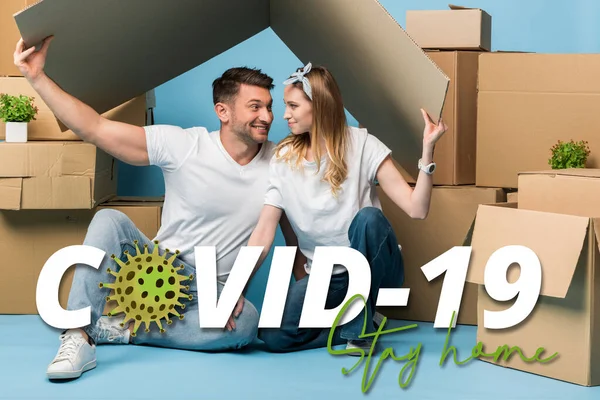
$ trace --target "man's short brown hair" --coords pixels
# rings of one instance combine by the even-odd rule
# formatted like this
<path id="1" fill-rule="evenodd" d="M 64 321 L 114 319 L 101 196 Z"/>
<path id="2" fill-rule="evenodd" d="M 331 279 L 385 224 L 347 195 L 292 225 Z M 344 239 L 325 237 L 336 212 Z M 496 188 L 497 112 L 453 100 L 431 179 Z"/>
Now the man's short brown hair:
<path id="1" fill-rule="evenodd" d="M 262 73 L 260 69 L 253 69 L 245 67 L 237 67 L 226 70 L 222 76 L 216 79 L 213 83 L 213 103 L 216 104 L 220 102 L 225 103 L 233 101 L 238 93 L 241 84 L 261 87 L 270 90 L 274 89 L 273 79 L 266 74 Z"/>

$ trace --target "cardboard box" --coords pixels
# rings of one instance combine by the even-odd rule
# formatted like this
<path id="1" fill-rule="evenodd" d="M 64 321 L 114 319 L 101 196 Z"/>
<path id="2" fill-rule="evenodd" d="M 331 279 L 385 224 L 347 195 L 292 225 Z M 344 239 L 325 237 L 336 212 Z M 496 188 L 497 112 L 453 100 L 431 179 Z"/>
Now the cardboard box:
<path id="1" fill-rule="evenodd" d="M 412 220 L 379 189 L 379 195 L 384 213 L 392 225 L 403 253 L 405 265 L 405 286 L 411 290 L 407 307 L 383 307 L 380 311 L 389 317 L 397 319 L 434 322 L 444 277 L 444 274 L 429 283 L 420 268 L 452 248 L 462 244 L 475 216 L 479 204 L 505 202 L 505 192 L 501 189 L 468 187 L 433 187 L 430 212 L 426 220 Z M 471 283 L 466 283 L 457 323 L 473 325 L 477 325 L 477 286 Z"/>
<path id="2" fill-rule="evenodd" d="M 20 76 L 22 75 L 16 66 L 14 65 L 13 56 L 17 42 L 21 36 L 14 20 L 13 15 L 25 8 L 37 2 L 39 0 L 2 0 L 0 3 L 0 76 Z"/>
<path id="3" fill-rule="evenodd" d="M 35 44 L 51 34 L 56 35 L 49 49 L 45 71 L 63 89 L 100 112 L 104 112 L 184 73 L 270 27 L 304 64 L 325 65 L 335 77 L 343 94 L 345 106 L 352 115 L 369 127 L 370 132 L 381 139 L 395 152 L 397 159 L 412 176 L 417 177 L 417 164 L 422 152 L 423 119 L 419 108 L 423 108 L 436 120 L 441 114 L 449 79 L 412 40 L 377 0 L 272 0 L 224 0 L 216 2 L 151 2 L 140 0 L 109 2 L 57 2 L 44 0 L 16 15 L 15 20 L 27 45 Z M 212 38 L 198 47 L 198 38 Z M 147 29 L 149 22 L 162 29 Z"/>
<path id="4" fill-rule="evenodd" d="M 434 185 L 468 185 L 475 184 L 476 153 L 477 96 L 478 56 L 480 52 L 428 52 L 429 57 L 451 78 L 446 102 L 441 116 L 448 126 L 448 130 L 436 145 L 434 156 L 437 168 L 433 176 Z"/>
<path id="5" fill-rule="evenodd" d="M 419 46 L 425 49 L 479 50 L 491 51 L 492 18 L 485 10 L 450 5 L 450 10 L 409 10 L 406 14 L 406 30 Z"/>
<path id="6" fill-rule="evenodd" d="M 68 130 L 61 122 L 57 120 L 53 113 L 34 90 L 26 79 L 22 77 L 0 77 L 0 93 L 5 93 L 13 95 L 19 95 L 34 96 L 34 103 L 38 108 L 38 113 L 35 120 L 31 121 L 28 125 L 28 141 L 54 140 L 63 141 L 78 141 L 82 140 L 71 130 Z M 143 127 L 146 123 L 146 96 L 143 95 L 126 102 L 103 114 L 105 118 L 116 121 L 123 122 Z M 6 124 L 0 120 L 0 140 L 4 140 L 6 136 Z"/>
<path id="7" fill-rule="evenodd" d="M 1 142 L 0 148 L 0 209 L 11 210 L 38 209 L 91 209 L 116 195 L 117 177 L 117 164 L 114 158 L 91 144 L 82 142 L 43 142 L 11 143 Z"/>
<path id="8" fill-rule="evenodd" d="M 584 140 L 588 141 L 591 153 L 586 166 L 590 168 L 600 168 L 600 128 L 596 121 L 597 111 L 600 107 L 600 54 L 538 54 L 516 53 L 485 53 L 480 55 L 477 136 L 476 185 L 483 186 L 517 188 L 519 172 L 550 169 L 548 162 L 551 156 L 551 148 L 560 140 L 567 142 Z"/>
<path id="9" fill-rule="evenodd" d="M 599 235 L 600 219 L 564 214 L 518 209 L 516 203 L 505 207 L 482 205 L 478 210 L 471 239 L 465 243 L 473 247 L 467 281 L 479 284 L 477 341 L 483 343 L 485 353 L 493 353 L 507 344 L 508 348 L 518 346 L 527 358 L 533 357 L 541 346 L 546 350 L 539 358 L 544 359 L 558 352 L 558 357 L 548 363 L 524 362 L 516 351 L 507 361 L 503 352 L 497 360 L 487 357 L 481 359 L 495 364 L 586 386 L 594 386 L 600 383 L 599 357 L 600 353 L 600 319 L 597 311 L 600 306 L 598 289 L 600 281 L 596 272 L 600 268 Z M 498 302 L 491 298 L 483 285 L 486 264 L 493 253 L 508 245 L 526 246 L 534 252 L 540 261 L 542 272 L 540 297 L 534 309 L 525 320 L 511 328 L 498 330 L 485 328 L 484 311 L 503 311 L 511 307 L 516 301 Z M 507 282 L 516 282 L 519 276 L 519 268 L 509 268 Z"/>
<path id="10" fill-rule="evenodd" d="M 157 201 L 137 202 L 119 201 L 105 204 L 93 210 L 46 210 L 0 211 L 0 253 L 4 255 L 2 278 L 0 282 L 0 314 L 37 314 L 36 299 L 36 287 L 39 274 L 44 264 L 53 253 L 69 245 L 82 244 L 90 222 L 97 211 L 104 208 L 116 209 L 125 213 L 147 237 L 154 238 L 160 226 L 162 203 Z M 66 307 L 74 269 L 70 268 L 63 277 L 60 288 L 59 298 L 61 306 Z"/>
<path id="11" fill-rule="evenodd" d="M 518 178 L 519 192 L 519 209 L 525 209 L 568 214 L 589 217 L 600 217 L 600 169 L 566 169 L 564 170 L 551 170 L 520 173 Z"/>
<path id="12" fill-rule="evenodd" d="M 442 115 L 443 120 L 448 126 L 448 130 L 436 145 L 434 160 L 437 166 L 433 178 L 433 183 L 438 186 L 465 185 L 475 185 L 476 159 L 477 89 L 478 59 L 479 52 L 453 51 L 449 52 L 427 51 L 428 56 L 451 78 Z M 407 182 L 411 184 L 416 183 L 416 179 L 406 172 L 400 164 L 394 159 L 396 166 L 400 171 Z M 359 127 L 364 127 L 361 123 Z"/>

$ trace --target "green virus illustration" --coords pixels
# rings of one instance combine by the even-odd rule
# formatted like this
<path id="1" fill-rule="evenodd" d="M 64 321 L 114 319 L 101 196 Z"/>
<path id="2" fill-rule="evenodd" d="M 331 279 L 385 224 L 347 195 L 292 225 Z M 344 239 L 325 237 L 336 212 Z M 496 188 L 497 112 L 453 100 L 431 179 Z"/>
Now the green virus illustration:
<path id="1" fill-rule="evenodd" d="M 164 257 L 171 250 L 167 249 L 163 255 L 159 254 L 158 241 L 154 241 L 154 250 L 149 254 L 148 245 L 144 245 L 144 251 L 142 254 L 136 240 L 135 243 L 137 255 L 132 255 L 127 251 L 123 252 L 127 257 L 127 261 L 123 262 L 113 254 L 111 257 L 120 267 L 117 273 L 108 267 L 107 272 L 116 278 L 114 283 L 100 283 L 98 287 L 113 289 L 112 295 L 106 297 L 106 301 L 116 301 L 118 305 L 108 313 L 109 318 L 121 313 L 125 313 L 124 320 L 119 324 L 123 327 L 132 320 L 134 321 L 132 336 L 136 336 L 137 329 L 145 322 L 145 332 L 150 332 L 150 326 L 152 322 L 156 323 L 161 333 L 165 332 L 160 320 L 165 319 L 169 326 L 173 321 L 169 318 L 170 314 L 177 316 L 181 321 L 185 317 L 174 309 L 177 306 L 184 310 L 186 305 L 179 303 L 180 298 L 194 299 L 192 295 L 184 293 L 183 290 L 189 290 L 189 286 L 183 285 L 182 281 L 193 280 L 193 274 L 188 276 L 179 275 L 178 271 L 184 270 L 183 264 L 177 267 L 172 264 L 181 252 L 177 251 L 169 258 Z"/>

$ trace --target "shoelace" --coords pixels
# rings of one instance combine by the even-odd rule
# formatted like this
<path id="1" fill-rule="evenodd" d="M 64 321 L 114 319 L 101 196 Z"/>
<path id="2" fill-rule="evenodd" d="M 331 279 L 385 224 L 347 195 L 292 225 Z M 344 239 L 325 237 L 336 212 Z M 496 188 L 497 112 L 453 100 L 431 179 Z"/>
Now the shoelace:
<path id="1" fill-rule="evenodd" d="M 78 340 L 84 340 L 81 338 L 79 338 L 72 334 L 61 334 L 60 338 L 62 342 L 58 353 L 56 359 L 55 357 L 55 362 L 66 360 L 70 360 L 73 356 L 78 347 Z"/>

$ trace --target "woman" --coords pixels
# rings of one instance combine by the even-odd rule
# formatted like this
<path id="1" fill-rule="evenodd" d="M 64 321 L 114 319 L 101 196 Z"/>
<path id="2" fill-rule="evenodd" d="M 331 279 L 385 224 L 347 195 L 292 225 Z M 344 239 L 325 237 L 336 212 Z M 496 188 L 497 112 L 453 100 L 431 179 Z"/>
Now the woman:
<path id="1" fill-rule="evenodd" d="M 367 259 L 371 268 L 371 290 L 364 309 L 354 320 L 339 328 L 335 344 L 347 342 L 347 348 L 361 348 L 368 351 L 372 341 L 360 339 L 365 318 L 363 312 L 367 313 L 366 334 L 376 331 L 373 321 L 377 293 L 381 287 L 400 287 L 404 281 L 403 261 L 393 229 L 381 211 L 375 188 L 377 182 L 392 201 L 412 218 L 423 219 L 428 215 L 432 184 L 432 162 L 434 145 L 447 128 L 442 121 L 436 126 L 422 109 L 425 124 L 421 164 L 428 167 L 422 167 L 414 189 L 409 186 L 393 164 L 390 149 L 365 130 L 348 126 L 338 84 L 326 68 L 320 67 L 312 68 L 310 63 L 284 82 L 285 117 L 292 133 L 280 142 L 271 161 L 269 186 L 259 221 L 249 241 L 248 246 L 265 246 L 257 267 L 258 268 L 270 250 L 279 220 L 284 211 L 298 238 L 298 246 L 307 259 L 306 271 L 309 275 L 315 246 L 349 246 L 361 252 Z M 261 329 L 259 335 L 271 351 L 291 351 L 326 346 L 330 329 L 298 328 L 308 279 L 307 275 L 294 283 L 289 290 L 282 322 L 280 329 Z M 348 275 L 344 267 L 335 265 L 326 303 L 327 308 L 338 307 L 347 293 Z"/>

